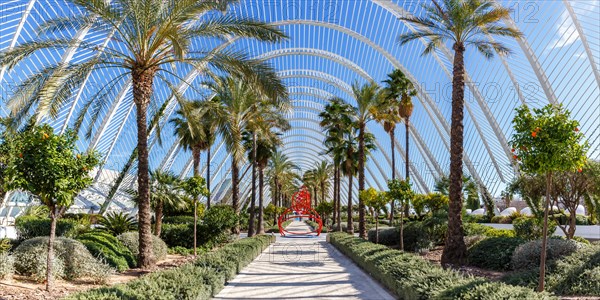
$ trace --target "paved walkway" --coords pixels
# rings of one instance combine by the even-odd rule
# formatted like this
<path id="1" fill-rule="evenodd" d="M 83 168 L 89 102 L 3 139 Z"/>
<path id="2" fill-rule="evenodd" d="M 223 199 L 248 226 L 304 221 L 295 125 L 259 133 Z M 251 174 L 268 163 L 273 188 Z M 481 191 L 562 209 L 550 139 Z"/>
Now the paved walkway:
<path id="1" fill-rule="evenodd" d="M 214 299 L 365 299 L 380 300 L 395 299 L 387 291 L 346 257 L 325 241 L 324 233 L 321 237 L 301 236 L 277 237 L 277 241 L 266 250 L 253 262 L 241 271 Z M 304 222 L 294 221 L 288 226 L 288 230 L 296 232 L 309 232 L 309 228 Z"/>

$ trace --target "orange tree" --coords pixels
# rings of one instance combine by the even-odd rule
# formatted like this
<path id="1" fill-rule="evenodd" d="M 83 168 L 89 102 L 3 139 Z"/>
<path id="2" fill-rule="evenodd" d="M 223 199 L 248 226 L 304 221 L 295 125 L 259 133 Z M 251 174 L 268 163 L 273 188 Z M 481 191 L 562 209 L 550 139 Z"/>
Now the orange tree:
<path id="1" fill-rule="evenodd" d="M 63 135 L 55 135 L 52 127 L 47 125 L 29 127 L 11 139 L 9 149 L 9 159 L 6 165 L 5 174 L 5 187 L 9 190 L 21 189 L 27 191 L 33 195 L 49 208 L 50 212 L 51 224 L 47 258 L 46 290 L 51 290 L 53 285 L 52 270 L 52 263 L 54 255 L 53 246 L 55 236 L 57 219 L 72 205 L 77 194 L 92 183 L 92 179 L 89 175 L 92 168 L 98 164 L 98 156 L 95 152 L 79 154 L 75 149 L 76 136 L 73 132 L 69 131 Z"/>
<path id="2" fill-rule="evenodd" d="M 392 201 L 398 201 L 400 209 L 400 250 L 404 250 L 403 233 L 403 222 L 405 207 L 409 205 L 414 196 L 409 179 L 401 180 L 396 179 L 394 180 L 388 180 L 388 194 Z"/>
<path id="3" fill-rule="evenodd" d="M 514 162 L 518 165 L 520 170 L 527 174 L 546 176 L 546 194 L 544 208 L 544 221 L 540 267 L 540 276 L 538 290 L 543 292 L 544 286 L 545 267 L 548 223 L 548 207 L 550 203 L 553 173 L 581 170 L 586 160 L 587 142 L 583 141 L 583 135 L 579 130 L 579 122 L 571 120 L 569 111 L 563 109 L 562 105 L 554 105 L 550 104 L 540 109 L 530 110 L 526 105 L 516 109 L 516 114 L 513 120 L 514 134 L 511 141 Z"/>
<path id="4" fill-rule="evenodd" d="M 197 227 L 198 209 L 198 205 L 197 201 L 199 196 L 209 197 L 209 191 L 206 184 L 206 180 L 200 176 L 192 176 L 185 180 L 182 184 L 183 189 L 188 195 L 192 197 L 193 204 L 194 218 L 193 242 L 194 256 L 198 255 L 197 254 Z"/>

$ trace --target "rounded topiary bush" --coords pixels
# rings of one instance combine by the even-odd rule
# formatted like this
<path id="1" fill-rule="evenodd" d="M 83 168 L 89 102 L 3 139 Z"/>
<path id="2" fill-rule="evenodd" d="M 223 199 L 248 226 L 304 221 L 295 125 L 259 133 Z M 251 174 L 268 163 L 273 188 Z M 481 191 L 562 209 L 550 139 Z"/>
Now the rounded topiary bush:
<path id="1" fill-rule="evenodd" d="M 106 232 L 98 231 L 88 233 L 77 236 L 77 240 L 83 243 L 90 252 L 95 256 L 105 261 L 111 266 L 115 268 L 120 272 L 121 272 L 127 269 L 135 267 L 137 264 L 136 258 L 127 247 L 126 247 L 115 237 Z"/>
<path id="2" fill-rule="evenodd" d="M 137 258 L 139 254 L 139 232 L 126 232 L 116 237 L 124 246 L 128 248 L 131 253 Z M 168 250 L 166 243 L 158 237 L 152 235 L 152 245 L 154 258 L 157 260 L 162 260 L 166 258 Z"/>
<path id="3" fill-rule="evenodd" d="M 543 234 L 543 220 L 538 218 L 530 217 L 518 217 L 513 222 L 513 228 L 517 237 L 522 238 L 528 240 L 533 240 L 542 238 Z M 548 220 L 548 230 L 547 235 L 552 236 L 556 229 L 557 223 L 552 220 Z"/>
<path id="4" fill-rule="evenodd" d="M 93 279 L 97 282 L 103 282 L 114 271 L 110 266 L 105 263 L 100 261 L 93 256 L 82 243 L 72 239 L 56 237 L 54 244 L 54 248 L 53 275 L 58 278 L 69 279 L 85 278 L 85 277 Z M 35 280 L 40 281 L 45 280 L 47 263 L 46 265 L 48 246 L 48 237 L 37 237 L 23 242 L 14 250 L 14 264 L 15 270 L 18 274 L 31 277 Z"/>
<path id="5" fill-rule="evenodd" d="M 0 253 L 0 280 L 4 279 L 9 277 L 14 273 L 13 258 L 12 256 L 8 255 L 8 253 Z"/>
<path id="6" fill-rule="evenodd" d="M 539 267 L 541 254 L 542 242 L 541 240 L 533 240 L 535 241 L 530 241 L 517 247 L 513 253 L 511 261 L 511 265 L 514 270 L 525 270 Z M 569 255 L 576 251 L 583 245 L 571 240 L 556 239 L 552 238 L 547 240 L 547 260 L 550 261 Z"/>
<path id="7" fill-rule="evenodd" d="M 468 252 L 468 261 L 470 265 L 486 269 L 497 270 L 501 271 L 510 269 L 512 256 L 514 251 L 517 247 L 526 242 L 523 239 L 510 237 L 491 237 L 478 242 L 471 247 Z"/>

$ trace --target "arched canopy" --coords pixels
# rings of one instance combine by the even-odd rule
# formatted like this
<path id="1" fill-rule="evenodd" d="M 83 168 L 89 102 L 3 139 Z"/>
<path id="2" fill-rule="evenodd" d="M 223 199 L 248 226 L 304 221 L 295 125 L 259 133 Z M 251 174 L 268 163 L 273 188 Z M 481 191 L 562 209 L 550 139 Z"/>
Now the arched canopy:
<path id="1" fill-rule="evenodd" d="M 194 46 L 244 50 L 271 63 L 289 88 L 294 110 L 287 115 L 294 127 L 284 135 L 283 151 L 305 171 L 317 162 L 327 158 L 322 153 L 323 132 L 318 125 L 318 115 L 329 98 L 336 96 L 354 104 L 350 85 L 354 82 L 381 81 L 395 68 L 402 69 L 418 89 L 409 137 L 411 167 L 415 188 L 421 192 L 431 191 L 435 180 L 448 171 L 449 152 L 451 76 L 453 53 L 447 46 L 430 56 L 420 56 L 425 46 L 422 40 L 401 47 L 395 39 L 399 34 L 419 29 L 398 20 L 401 15 L 421 15 L 421 1 L 373 0 L 369 1 L 289 0 L 259 1 L 243 0 L 228 9 L 233 14 L 274 23 L 289 35 L 289 41 L 272 45 L 244 39 L 229 39 L 225 41 L 194 41 Z M 551 103 L 563 103 L 582 124 L 581 129 L 589 140 L 591 158 L 600 158 L 600 72 L 600 37 L 597 26 L 600 22 L 600 4 L 596 1 L 561 0 L 543 2 L 497 1 L 503 5 L 514 9 L 514 14 L 504 22 L 521 30 L 526 37 L 515 41 L 505 41 L 515 53 L 511 57 L 486 60 L 472 50 L 466 55 L 465 172 L 487 187 L 492 194 L 498 195 L 516 173 L 511 164 L 508 144 L 512 131 L 514 108 L 524 103 L 536 107 Z M 78 146 L 82 149 L 95 149 L 103 154 L 103 166 L 95 170 L 95 186 L 79 197 L 83 205 L 95 205 L 100 202 L 127 161 L 136 142 L 135 113 L 129 79 L 123 79 L 114 83 L 117 88 L 110 103 L 101 109 L 91 139 L 81 139 Z M 75 8 L 60 0 L 18 0 L 0 2 L 0 51 L 35 38 L 35 29 L 43 20 L 72 13 Z M 165 87 L 158 86 L 155 93 L 157 104 L 166 106 L 161 121 L 162 143 L 158 142 L 156 131 L 151 132 L 149 143 L 151 169 L 170 170 L 184 178 L 191 173 L 191 154 L 180 148 L 169 121 L 178 104 Z M 398 126 L 395 133 L 396 166 L 391 165 L 391 142 L 379 124 L 371 121 L 366 128 L 376 136 L 378 147 L 367 162 L 367 184 L 383 190 L 393 167 L 399 176 L 404 176 L 404 126 Z M 80 62 L 90 59 L 95 54 L 71 48 L 58 51 L 39 52 L 16 72 L 0 71 L 2 98 L 9 96 L 11 87 L 51 62 Z M 73 124 L 75 111 L 83 105 L 82 99 L 108 83 L 113 71 L 90 73 L 74 98 L 62 108 L 56 119 L 44 120 L 61 132 Z M 211 188 L 220 195 L 229 188 L 230 157 L 218 136 L 211 153 Z M 183 95 L 194 97 L 205 77 L 196 70 L 176 70 L 181 81 L 173 83 Z M 72 33 L 72 37 L 104 47 L 113 43 L 112 34 L 99 33 L 85 27 Z M 119 190 L 132 187 L 135 181 L 135 163 Z M 248 171 L 241 186 L 242 200 L 248 192 Z M 125 208 L 130 203 L 121 195 L 114 204 Z M 8 114 L 2 104 L 0 116 Z M 84 126 L 93 116 L 85 115 Z M 206 154 L 202 154 L 202 163 L 206 162 Z"/>

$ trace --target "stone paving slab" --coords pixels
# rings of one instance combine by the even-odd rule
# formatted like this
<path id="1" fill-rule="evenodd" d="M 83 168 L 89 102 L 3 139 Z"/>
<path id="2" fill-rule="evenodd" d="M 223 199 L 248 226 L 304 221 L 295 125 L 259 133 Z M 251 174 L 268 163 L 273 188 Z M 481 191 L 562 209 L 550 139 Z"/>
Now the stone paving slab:
<path id="1" fill-rule="evenodd" d="M 319 237 L 309 236 L 303 236 L 277 237 L 277 241 L 267 249 L 230 282 L 214 299 L 357 299 L 380 300 L 395 299 L 392 295 L 344 255 L 327 242 L 324 234 Z M 309 227 L 303 222 L 293 221 L 287 229 L 291 231 L 304 232 L 310 231 Z"/>

